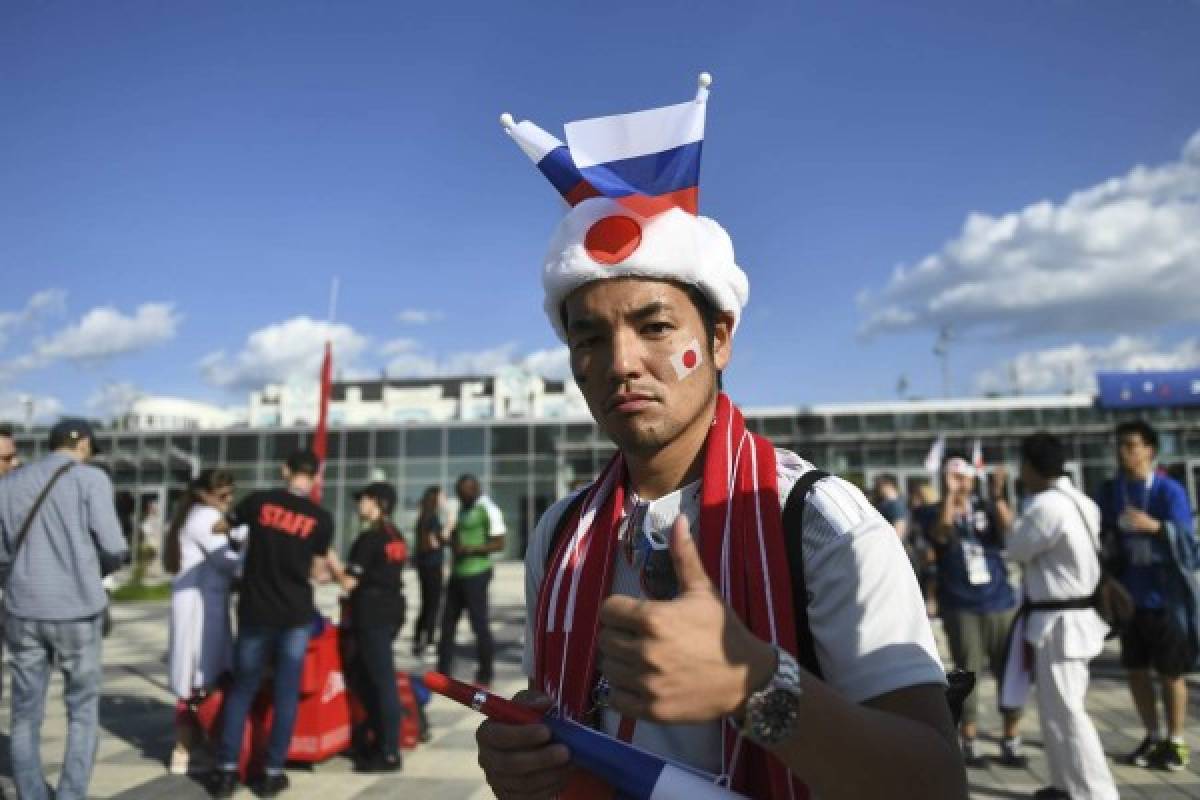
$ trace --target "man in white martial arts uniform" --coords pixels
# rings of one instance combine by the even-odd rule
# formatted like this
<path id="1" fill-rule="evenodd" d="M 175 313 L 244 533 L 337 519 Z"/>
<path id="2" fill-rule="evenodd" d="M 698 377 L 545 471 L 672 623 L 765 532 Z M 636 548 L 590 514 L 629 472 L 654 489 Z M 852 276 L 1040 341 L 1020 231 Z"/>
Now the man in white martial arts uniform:
<path id="1" fill-rule="evenodd" d="M 1035 433 L 1022 441 L 1021 480 L 1030 494 L 1028 506 L 1017 522 L 1007 542 L 1009 555 L 1023 564 L 1026 610 L 1025 640 L 1034 648 L 1038 705 L 1051 785 L 1036 792 L 1034 798 L 1083 798 L 1105 800 L 1119 797 L 1097 733 L 1084 706 L 1089 678 L 1089 661 L 1101 652 L 1108 627 L 1092 607 L 1090 600 L 1102 576 L 1098 557 L 1100 518 L 1098 506 L 1063 475 L 1064 452 L 1061 440 L 1049 433 Z"/>

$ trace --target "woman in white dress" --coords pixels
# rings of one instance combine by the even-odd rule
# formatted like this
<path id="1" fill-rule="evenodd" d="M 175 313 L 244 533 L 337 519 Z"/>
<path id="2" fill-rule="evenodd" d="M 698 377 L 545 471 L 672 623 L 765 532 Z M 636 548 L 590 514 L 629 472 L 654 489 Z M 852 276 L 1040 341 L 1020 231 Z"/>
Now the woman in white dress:
<path id="1" fill-rule="evenodd" d="M 222 675 L 231 669 L 233 641 L 230 610 L 230 589 L 242 563 L 237 542 L 244 534 L 244 529 L 226 534 L 213 532 L 214 525 L 228 510 L 234 495 L 234 478 L 227 469 L 205 469 L 191 482 L 188 493 L 180 502 L 166 534 L 163 555 L 164 568 L 173 575 L 169 644 L 168 673 L 170 686 L 177 698 L 175 719 L 176 743 L 171 755 L 169 770 L 178 775 L 211 767 L 204 758 L 203 738 L 190 710 L 190 704 L 211 689 Z"/>

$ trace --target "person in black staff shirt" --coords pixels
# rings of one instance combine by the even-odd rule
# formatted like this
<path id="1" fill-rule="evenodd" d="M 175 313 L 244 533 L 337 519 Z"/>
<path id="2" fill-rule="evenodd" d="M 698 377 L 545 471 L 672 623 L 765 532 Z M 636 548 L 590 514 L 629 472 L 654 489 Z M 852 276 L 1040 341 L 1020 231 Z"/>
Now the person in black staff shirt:
<path id="1" fill-rule="evenodd" d="M 285 487 L 254 493 L 244 498 L 218 527 L 248 525 L 249 532 L 238 607 L 239 627 L 234 660 L 234 684 L 225 701 L 216 772 L 210 788 L 215 797 L 232 797 L 237 787 L 237 769 L 245 719 L 262 678 L 267 661 L 274 660 L 274 716 L 265 759 L 265 773 L 257 781 L 260 796 L 274 797 L 289 786 L 283 768 L 293 732 L 299 697 L 299 682 L 315 610 L 310 574 L 323 574 L 334 530 L 332 515 L 308 498 L 320 468 L 317 455 L 304 449 L 289 456 L 282 470 Z"/>
<path id="2" fill-rule="evenodd" d="M 366 526 L 353 543 L 345 567 L 332 552 L 328 563 L 336 580 L 349 594 L 350 621 L 357 645 L 358 659 L 351 675 L 355 691 L 367 710 L 367 725 L 374 737 L 374 749 L 362 753 L 361 770 L 374 772 L 399 771 L 402 763 L 399 745 L 400 706 L 397 694 L 393 653 L 393 642 L 403 622 L 405 610 L 401 572 L 407 558 L 407 544 L 390 519 L 396 504 L 396 494 L 392 485 L 377 481 L 356 493 L 359 514 Z"/>

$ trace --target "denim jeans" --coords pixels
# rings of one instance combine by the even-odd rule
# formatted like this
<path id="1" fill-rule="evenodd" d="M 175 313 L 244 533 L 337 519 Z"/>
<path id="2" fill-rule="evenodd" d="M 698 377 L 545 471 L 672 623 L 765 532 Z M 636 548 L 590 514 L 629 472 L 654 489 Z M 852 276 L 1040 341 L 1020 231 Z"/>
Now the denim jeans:
<path id="1" fill-rule="evenodd" d="M 40 755 L 40 737 L 49 680 L 55 665 L 61 670 L 64 680 L 64 694 L 68 723 L 65 753 L 56 795 L 59 800 L 84 800 L 91 775 L 97 746 L 98 707 L 103 675 L 101 661 L 102 638 L 100 614 L 78 620 L 45 621 L 9 616 L 5 624 L 5 637 L 11 657 L 11 763 L 18 797 L 24 800 L 46 800 L 47 788 Z"/>
<path id="2" fill-rule="evenodd" d="M 273 656 L 275 665 L 273 706 L 274 714 L 265 761 L 266 769 L 273 772 L 283 769 L 292 736 L 298 706 L 300 681 L 306 649 L 310 635 L 310 626 L 282 627 L 246 625 L 239 632 L 234 655 L 234 683 L 224 703 L 222 729 L 218 753 L 218 764 L 222 769 L 235 770 L 238 764 L 245 720 L 260 685 L 267 662 Z"/>

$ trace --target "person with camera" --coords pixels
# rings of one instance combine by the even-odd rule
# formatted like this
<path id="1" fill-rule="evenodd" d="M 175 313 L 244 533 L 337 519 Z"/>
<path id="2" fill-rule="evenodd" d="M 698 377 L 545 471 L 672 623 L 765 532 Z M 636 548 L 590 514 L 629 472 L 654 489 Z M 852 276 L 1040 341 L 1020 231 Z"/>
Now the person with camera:
<path id="1" fill-rule="evenodd" d="M 0 479 L 0 582 L 5 586 L 5 639 L 10 653 L 12 680 L 10 751 L 13 777 L 22 800 L 44 800 L 48 793 L 40 753 L 41 726 L 51 671 L 58 669 L 65 679 L 63 694 L 68 718 L 66 745 L 56 795 L 61 800 L 81 800 L 86 796 L 96 754 L 99 700 L 104 675 L 101 662 L 103 615 L 109 601 L 101 579 L 119 567 L 129 552 L 113 505 L 113 487 L 106 473 L 86 463 L 98 450 L 91 425 L 82 419 L 63 419 L 50 430 L 49 455 Z"/>
<path id="2" fill-rule="evenodd" d="M 354 542 L 344 566 L 331 550 L 329 565 L 335 580 L 349 595 L 348 608 L 357 654 L 350 676 L 354 690 L 367 712 L 367 729 L 372 739 L 370 746 L 359 739 L 360 770 L 370 772 L 391 772 L 401 769 L 402 761 L 399 745 L 399 729 L 402 712 L 397 694 L 393 642 L 404 621 L 406 607 L 403 592 L 402 571 L 408 556 L 407 543 L 390 518 L 396 506 L 396 492 L 390 484 L 375 481 L 355 494 L 359 515 L 365 526 Z"/>
<path id="3" fill-rule="evenodd" d="M 937 601 L 955 667 L 980 675 L 987 666 L 999 681 L 1005 660 L 1007 637 L 1017 606 L 1017 598 L 1009 581 L 1003 554 L 1006 534 L 1010 531 L 1014 515 L 1005 495 L 1007 474 L 1000 468 L 988 475 L 988 501 L 977 494 L 977 470 L 961 453 L 948 453 L 941 469 L 943 494 L 928 532 L 937 559 Z M 960 727 L 962 756 L 969 767 L 983 767 L 986 763 L 977 746 L 978 690 L 966 698 Z M 1020 709 L 1000 709 L 1004 725 L 999 763 L 1012 767 L 1023 767 L 1026 761 L 1019 732 Z"/>

